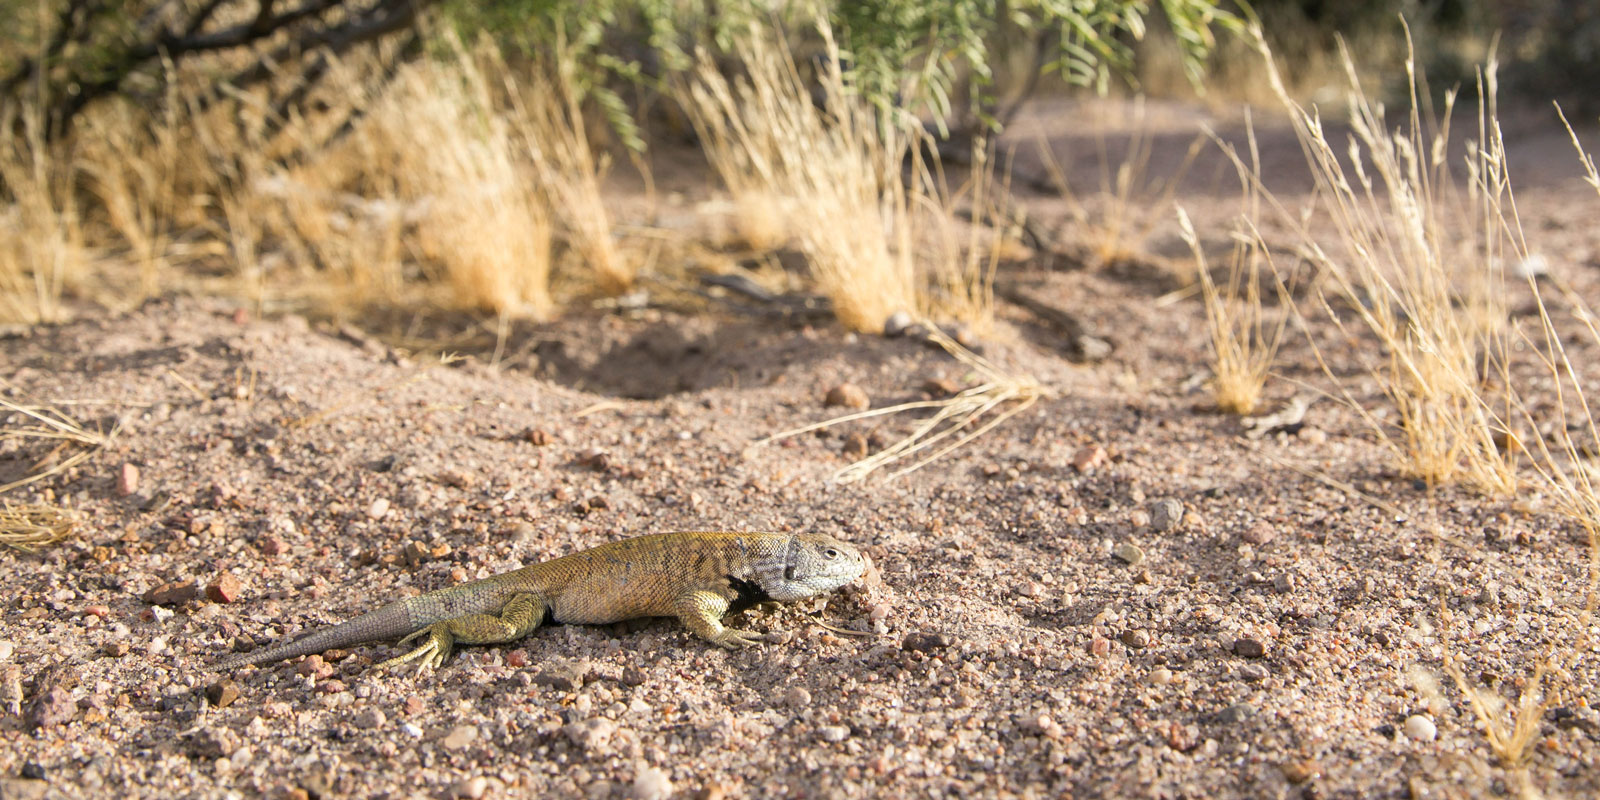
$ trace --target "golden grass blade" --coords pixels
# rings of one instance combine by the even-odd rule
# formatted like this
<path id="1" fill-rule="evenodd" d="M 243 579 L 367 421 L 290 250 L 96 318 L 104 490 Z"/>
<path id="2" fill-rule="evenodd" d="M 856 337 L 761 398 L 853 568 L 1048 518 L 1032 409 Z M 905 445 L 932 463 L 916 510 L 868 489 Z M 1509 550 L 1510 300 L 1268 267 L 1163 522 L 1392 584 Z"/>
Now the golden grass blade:
<path id="1" fill-rule="evenodd" d="M 14 504 L 7 502 L 0 505 L 0 543 L 26 553 L 34 553 L 71 535 L 81 522 L 79 516 L 73 511 L 52 505 L 38 504 Z"/>
<path id="2" fill-rule="evenodd" d="M 852 421 L 920 409 L 938 409 L 937 413 L 915 426 L 911 433 L 877 453 L 852 463 L 835 472 L 829 480 L 839 483 L 850 483 L 863 480 L 880 469 L 930 448 L 961 432 L 997 408 L 1013 401 L 1016 405 L 913 464 L 887 476 L 892 480 L 914 471 L 954 451 L 1031 406 L 1046 394 L 1043 386 L 1031 377 L 1007 374 L 991 362 L 964 347 L 931 325 L 924 324 L 929 331 L 928 338 L 982 378 L 982 382 L 943 400 L 918 401 L 849 414 L 774 434 L 757 441 L 754 446 Z"/>

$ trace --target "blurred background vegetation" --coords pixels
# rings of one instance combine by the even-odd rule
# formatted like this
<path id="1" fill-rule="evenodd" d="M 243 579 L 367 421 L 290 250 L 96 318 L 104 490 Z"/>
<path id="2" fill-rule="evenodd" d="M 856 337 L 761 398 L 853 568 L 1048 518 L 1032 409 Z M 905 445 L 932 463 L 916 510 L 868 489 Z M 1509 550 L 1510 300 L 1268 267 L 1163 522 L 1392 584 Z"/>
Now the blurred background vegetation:
<path id="1" fill-rule="evenodd" d="M 405 299 L 541 319 L 561 304 L 549 297 L 551 280 L 613 297 L 629 292 L 642 263 L 659 263 L 659 244 L 636 254 L 608 218 L 600 187 L 612 161 L 631 159 L 650 183 L 642 156 L 651 140 L 697 144 L 708 132 L 685 101 L 706 65 L 736 86 L 749 75 L 752 38 L 772 38 L 817 107 L 861 102 L 882 125 L 916 124 L 915 143 L 874 169 L 922 151 L 971 159 L 973 143 L 1004 127 L 1025 98 L 1048 92 L 1126 92 L 1197 97 L 1223 105 L 1260 95 L 1259 54 L 1241 32 L 1257 16 L 1292 85 L 1310 100 L 1339 79 L 1336 37 L 1353 42 L 1359 69 L 1382 90 L 1405 88 L 1400 18 L 1407 20 L 1435 89 L 1469 81 L 1497 37 L 1505 99 L 1541 104 L 1558 98 L 1582 113 L 1600 74 L 1600 11 L 1580 0 L 1352 0 L 1263 0 L 1248 6 L 1220 0 L 872 0 L 844 3 L 658 0 L 0 0 L 0 127 L 10 133 L 0 151 L 0 319 L 25 322 L 59 319 L 65 297 L 133 302 L 171 288 L 175 274 L 262 299 L 268 290 L 292 306 L 311 287 L 344 286 L 324 303 L 340 310 Z M 731 169 L 762 167 L 747 152 Z M 894 136 L 873 146 L 905 147 Z"/>

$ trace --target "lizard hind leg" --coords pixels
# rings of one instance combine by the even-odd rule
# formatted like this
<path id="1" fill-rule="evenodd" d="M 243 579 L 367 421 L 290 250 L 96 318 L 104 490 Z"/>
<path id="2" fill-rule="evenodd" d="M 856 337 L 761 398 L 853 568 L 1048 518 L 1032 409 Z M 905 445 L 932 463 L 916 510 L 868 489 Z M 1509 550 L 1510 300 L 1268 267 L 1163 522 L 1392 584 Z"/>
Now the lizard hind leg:
<path id="1" fill-rule="evenodd" d="M 412 633 L 400 641 L 401 646 L 423 637 L 422 644 L 402 655 L 380 663 L 377 668 L 386 669 L 420 659 L 419 667 L 431 666 L 436 668 L 442 665 L 457 644 L 494 644 L 515 641 L 533 631 L 544 619 L 547 608 L 543 600 L 532 594 L 518 594 L 505 604 L 499 615 L 471 614 L 439 622 Z"/>

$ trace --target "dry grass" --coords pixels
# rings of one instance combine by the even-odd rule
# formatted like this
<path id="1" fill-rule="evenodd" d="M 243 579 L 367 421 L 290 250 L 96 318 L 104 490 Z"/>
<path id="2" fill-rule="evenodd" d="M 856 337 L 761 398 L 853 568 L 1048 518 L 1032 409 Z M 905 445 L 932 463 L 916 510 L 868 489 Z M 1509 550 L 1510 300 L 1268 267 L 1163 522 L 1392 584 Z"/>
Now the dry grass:
<path id="1" fill-rule="evenodd" d="M 834 473 L 830 480 L 840 483 L 857 482 L 890 465 L 940 445 L 937 449 L 887 476 L 891 480 L 917 470 L 968 443 L 1030 407 L 1046 394 L 1044 387 L 1032 377 L 1008 373 L 928 325 L 930 338 L 970 370 L 978 382 L 953 396 L 941 400 L 918 401 L 855 413 L 771 435 L 757 442 L 757 446 L 782 439 L 852 421 L 922 409 L 933 409 L 935 413 L 919 423 L 910 434 L 877 453 L 852 463 Z"/>
<path id="2" fill-rule="evenodd" d="M 819 23 L 826 51 L 820 80 L 825 100 L 820 109 L 784 43 L 753 27 L 735 46 L 748 78 L 730 83 L 704 52 L 683 97 L 707 146 L 707 157 L 737 197 L 782 198 L 817 287 L 832 301 L 837 319 L 853 330 L 877 333 L 892 314 L 917 310 L 917 285 L 910 217 L 915 206 L 900 176 L 901 165 L 914 146 L 905 119 L 884 116 L 854 93 L 840 67 L 839 50 L 826 23 Z"/>
<path id="3" fill-rule="evenodd" d="M 44 504 L 15 504 L 5 502 L 0 504 L 0 545 L 8 546 L 26 553 L 34 553 L 71 535 L 79 525 L 79 516 L 68 509 Z"/>
<path id="4" fill-rule="evenodd" d="M 527 91 L 519 90 L 512 78 L 512 71 L 486 41 L 479 49 L 489 48 L 488 55 L 497 73 L 505 76 L 507 94 L 511 101 L 511 117 L 526 146 L 534 171 L 579 263 L 579 271 L 592 275 L 601 292 L 615 296 L 631 289 L 638 268 L 617 248 L 600 184 L 608 164 L 593 151 L 586 126 L 574 57 L 563 39 L 541 69 L 535 69 Z"/>
<path id="5" fill-rule="evenodd" d="M 401 168 L 393 173 L 402 207 L 416 209 L 418 248 L 426 263 L 438 265 L 461 303 L 505 316 L 546 317 L 554 307 L 549 293 L 552 229 L 547 200 L 540 192 L 528 159 L 530 121 L 498 49 L 482 41 L 471 53 L 457 43 L 446 60 L 416 63 L 403 71 L 366 136 L 374 153 L 398 152 Z M 363 169 L 382 174 L 382 160 L 363 163 Z"/>
<path id="6" fill-rule="evenodd" d="M 735 227 L 745 245 L 770 248 L 793 237 L 806 255 L 814 285 L 831 300 L 837 318 L 850 329 L 877 333 L 896 312 L 964 322 L 983 330 L 992 322 L 992 276 L 1013 223 L 995 209 L 992 156 L 979 144 L 971 182 L 955 192 L 947 190 L 939 167 L 924 160 L 926 136 L 919 122 L 899 110 L 874 107 L 862 99 L 843 70 L 840 51 L 825 20 L 816 22 L 824 50 L 817 60 L 822 102 L 814 102 L 811 86 L 782 40 L 753 27 L 739 38 L 735 50 L 747 74 L 734 82 L 703 52 L 691 77 L 677 89 L 709 157 L 737 205 Z M 974 224 L 964 231 L 953 220 L 953 210 L 965 199 Z"/>
<path id="7" fill-rule="evenodd" d="M 62 296 L 70 283 L 83 277 L 91 258 L 84 239 L 74 187 L 79 173 L 72 162 L 57 158 L 43 140 L 41 122 L 31 109 L 0 108 L 0 130 L 12 130 L 16 114 L 20 114 L 27 134 L 0 143 L 0 200 L 9 201 L 9 207 L 0 206 L 0 323 L 33 323 L 58 321 L 63 318 Z"/>
<path id="8" fill-rule="evenodd" d="M 1262 282 L 1270 279 L 1278 289 L 1279 299 L 1288 302 L 1288 293 L 1279 279 L 1270 250 L 1255 223 L 1261 213 L 1261 192 L 1250 176 L 1260 174 L 1260 156 L 1253 125 L 1246 126 L 1250 157 L 1247 164 L 1232 145 L 1212 136 L 1213 140 L 1238 170 L 1244 197 L 1242 214 L 1230 236 L 1234 245 L 1229 259 L 1226 283 L 1219 287 L 1212 275 L 1199 238 L 1185 209 L 1178 208 L 1180 235 L 1195 256 L 1201 297 L 1206 311 L 1212 358 L 1212 389 L 1218 408 L 1227 413 L 1246 415 L 1253 413 L 1260 399 L 1286 329 L 1289 313 L 1277 315 L 1274 322 L 1265 311 Z"/>
<path id="9" fill-rule="evenodd" d="M 1507 495 L 1526 483 L 1546 497 L 1588 540 L 1583 598 L 1559 610 L 1565 621 L 1532 659 L 1532 673 L 1514 701 L 1474 684 L 1462 657 L 1444 641 L 1443 669 L 1467 701 L 1495 758 L 1512 774 L 1522 797 L 1541 797 L 1529 769 L 1546 710 L 1583 689 L 1573 683 L 1573 667 L 1594 645 L 1592 634 L 1600 576 L 1600 488 L 1583 442 L 1600 441 L 1600 429 L 1585 391 L 1583 362 L 1574 362 L 1562 330 L 1576 323 L 1600 347 L 1600 329 L 1584 301 L 1556 280 L 1566 302 L 1567 319 L 1550 310 L 1533 275 L 1526 278 L 1540 314 L 1529 332 L 1513 327 L 1502 300 L 1507 287 L 1500 265 L 1529 256 L 1516 210 L 1495 103 L 1495 66 L 1492 58 L 1480 76 L 1476 139 L 1466 147 L 1465 190 L 1458 189 L 1449 169 L 1449 114 L 1455 97 L 1447 97 L 1444 121 L 1427 137 L 1418 99 L 1423 94 L 1411 63 L 1411 112 L 1401 133 L 1393 133 L 1379 110 L 1362 94 L 1347 52 L 1353 135 L 1343 162 L 1323 131 L 1320 119 L 1291 101 L 1274 68 L 1269 70 L 1280 101 L 1288 109 L 1314 174 L 1324 214 L 1337 231 L 1338 243 L 1324 248 L 1303 223 L 1274 202 L 1275 210 L 1301 233 L 1303 246 L 1355 323 L 1382 352 L 1371 374 L 1383 386 L 1399 421 L 1392 428 L 1341 389 L 1350 405 L 1362 414 L 1408 473 L 1435 483 L 1459 481 L 1493 494 Z M 1535 361 L 1547 380 L 1538 388 L 1510 372 L 1512 355 Z M 1579 156 L 1590 184 L 1600 191 L 1600 174 L 1579 146 Z M 1333 302 L 1324 300 L 1328 313 L 1344 328 Z M 1449 630 L 1450 610 L 1442 604 L 1439 619 Z"/>
<path id="10" fill-rule="evenodd" d="M 1010 168 L 1000 170 L 1004 177 L 997 179 L 992 150 L 981 139 L 974 144 L 969 182 L 953 195 L 943 191 L 943 174 L 925 176 L 922 185 L 926 187 L 923 214 L 928 221 L 930 245 L 925 251 L 927 276 L 921 289 L 920 304 L 923 314 L 931 319 L 961 321 L 976 335 L 984 336 L 992 332 L 994 317 L 994 280 L 1002 255 L 1017 242 L 1022 222 L 1021 212 L 1011 213 L 1000 201 L 1009 197 Z M 951 211 L 964 201 L 970 212 L 968 224 L 958 225 Z"/>
<path id="11" fill-rule="evenodd" d="M 107 445 L 119 430 L 114 426 L 108 433 L 90 429 L 60 410 L 52 407 L 23 405 L 0 399 L 0 408 L 20 416 L 20 426 L 0 430 L 0 441 L 11 440 L 56 442 L 55 446 L 32 467 L 26 477 L 0 485 L 0 494 L 59 474 L 90 458 L 95 451 Z"/>
<path id="12" fill-rule="evenodd" d="M 1304 253 L 1332 290 L 1332 302 L 1323 293 L 1326 312 L 1349 337 L 1362 339 L 1333 307 L 1345 308 L 1384 352 L 1370 372 L 1386 393 L 1395 418 L 1394 424 L 1360 404 L 1345 390 L 1345 400 L 1365 419 L 1392 454 L 1400 471 L 1434 485 L 1461 481 L 1491 494 L 1506 495 L 1516 488 L 1514 448 L 1502 452 L 1495 444 L 1506 432 L 1486 394 L 1502 369 L 1508 340 L 1507 313 L 1501 301 L 1501 265 L 1510 252 L 1525 253 L 1504 177 L 1504 149 L 1493 121 L 1493 84 L 1484 87 L 1479 143 L 1470 158 L 1465 192 L 1459 191 L 1447 163 L 1453 94 L 1447 101 L 1441 123 L 1430 136 L 1417 100 L 1421 90 L 1411 61 L 1411 111 L 1402 131 L 1392 131 L 1380 108 L 1363 93 L 1351 58 L 1345 53 L 1351 92 L 1348 110 L 1354 134 L 1342 154 L 1327 137 L 1320 115 L 1292 100 L 1257 29 L 1257 41 L 1283 108 L 1287 111 L 1315 178 L 1318 218 L 1336 231 L 1337 244 L 1327 247 L 1310 231 L 1308 219 L 1269 201 L 1282 220 L 1300 234 Z"/>
<path id="13" fill-rule="evenodd" d="M 71 141 L 45 148 L 35 135 L 0 145 L 0 321 L 38 322 L 62 319 L 62 297 L 73 294 L 117 308 L 172 288 L 244 297 L 257 306 L 346 314 L 374 305 L 458 306 L 510 317 L 547 317 L 556 306 L 549 289 L 556 219 L 578 266 L 577 283 L 615 293 L 631 285 L 636 268 L 618 251 L 599 189 L 605 159 L 589 145 L 571 59 L 564 53 L 541 68 L 511 68 L 491 43 L 469 49 L 449 41 L 438 56 L 407 64 L 384 81 L 383 53 L 334 61 L 306 116 L 275 121 L 258 96 L 247 93 L 204 105 L 196 100 L 209 84 L 198 75 L 174 75 L 169 101 L 159 114 L 116 101 L 90 108 Z"/>
<path id="14" fill-rule="evenodd" d="M 1200 153 L 1205 141 L 1203 133 L 1194 137 L 1181 160 L 1173 169 L 1152 175 L 1150 164 L 1155 144 L 1144 96 L 1135 97 L 1124 121 L 1116 123 L 1129 131 L 1118 157 L 1112 157 L 1113 147 L 1108 140 L 1105 124 L 1095 125 L 1095 144 L 1100 176 L 1098 193 L 1089 198 L 1081 197 L 1069 181 L 1055 154 L 1042 139 L 1038 146 L 1041 160 L 1057 191 L 1073 210 L 1073 216 L 1085 223 L 1086 257 L 1093 267 L 1138 260 L 1143 244 L 1160 221 L 1167 219 L 1177 191 Z"/>

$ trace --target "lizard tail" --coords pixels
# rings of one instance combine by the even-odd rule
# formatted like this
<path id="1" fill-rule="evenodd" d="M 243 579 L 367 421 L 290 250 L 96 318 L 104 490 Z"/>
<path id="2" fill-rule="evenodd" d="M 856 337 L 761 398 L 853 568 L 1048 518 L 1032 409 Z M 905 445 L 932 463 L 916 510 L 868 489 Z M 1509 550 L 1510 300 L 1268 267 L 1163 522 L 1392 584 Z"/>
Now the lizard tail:
<path id="1" fill-rule="evenodd" d="M 234 655 L 216 662 L 206 668 L 211 671 L 223 671 L 245 666 L 281 660 L 380 639 L 396 638 L 410 633 L 422 626 L 415 621 L 406 601 L 399 601 L 333 626 L 317 630 L 289 642 Z"/>

